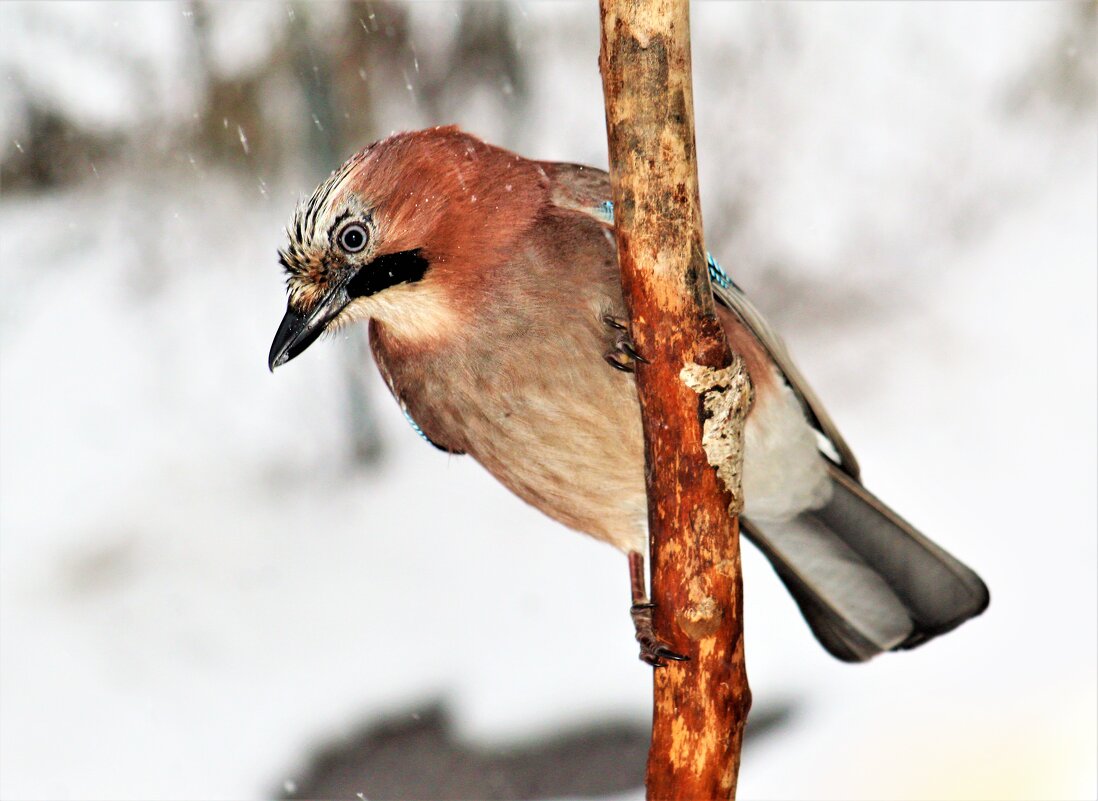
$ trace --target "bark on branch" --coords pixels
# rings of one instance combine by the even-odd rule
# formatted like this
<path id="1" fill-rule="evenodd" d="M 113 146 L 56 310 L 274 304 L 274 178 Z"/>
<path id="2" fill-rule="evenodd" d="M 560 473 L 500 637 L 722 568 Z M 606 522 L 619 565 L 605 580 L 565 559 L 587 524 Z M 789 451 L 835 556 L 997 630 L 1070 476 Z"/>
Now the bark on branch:
<path id="1" fill-rule="evenodd" d="M 702 236 L 693 117 L 688 0 L 600 0 L 602 27 L 600 63 L 604 89 L 619 262 L 635 345 L 649 363 L 637 363 L 636 376 L 645 432 L 653 600 L 657 634 L 690 660 L 655 670 L 653 734 L 647 773 L 648 799 L 725 799 L 734 797 L 743 731 L 750 700 L 744 660 L 738 512 L 742 507 L 739 484 L 743 423 L 751 398 L 743 363 L 732 355 L 714 310 Z"/>

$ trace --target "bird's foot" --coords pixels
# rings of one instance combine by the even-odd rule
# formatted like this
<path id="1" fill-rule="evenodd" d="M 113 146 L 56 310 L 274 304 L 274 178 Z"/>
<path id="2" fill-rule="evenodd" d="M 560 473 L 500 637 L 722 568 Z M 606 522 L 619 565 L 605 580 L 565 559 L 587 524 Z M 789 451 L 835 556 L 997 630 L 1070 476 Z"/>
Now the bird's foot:
<path id="1" fill-rule="evenodd" d="M 629 327 L 628 319 L 609 314 L 607 314 L 602 317 L 604 323 L 609 326 L 618 330 L 627 331 Z"/>
<path id="2" fill-rule="evenodd" d="M 628 335 L 628 322 L 623 318 L 605 315 L 602 320 L 610 327 L 615 329 L 619 332 L 610 351 L 605 354 L 604 358 L 613 368 L 627 372 L 635 372 L 635 362 L 649 363 L 647 359 L 638 353 Z"/>
<path id="3" fill-rule="evenodd" d="M 669 645 L 658 638 L 654 630 L 652 618 L 652 611 L 654 604 L 647 602 L 633 604 L 630 611 L 635 627 L 636 639 L 640 646 L 639 659 L 654 667 L 664 667 L 668 663 L 664 660 L 683 661 L 688 661 L 690 657 L 679 654 L 671 649 Z"/>

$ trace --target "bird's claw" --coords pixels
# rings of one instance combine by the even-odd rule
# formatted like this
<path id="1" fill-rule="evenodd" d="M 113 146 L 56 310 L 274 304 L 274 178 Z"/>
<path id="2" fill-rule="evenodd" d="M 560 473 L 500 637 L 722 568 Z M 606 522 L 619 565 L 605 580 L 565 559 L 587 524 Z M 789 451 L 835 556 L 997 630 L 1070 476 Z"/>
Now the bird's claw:
<path id="1" fill-rule="evenodd" d="M 613 348 L 604 357 L 609 364 L 616 369 L 626 372 L 635 372 L 635 362 L 650 363 L 648 359 L 644 357 L 638 352 L 628 336 L 628 322 L 623 318 L 605 315 L 602 320 L 609 326 L 621 332 L 615 338 Z"/>
<path id="2" fill-rule="evenodd" d="M 604 323 L 613 328 L 620 330 L 628 330 L 628 321 L 624 318 L 607 314 L 602 317 Z"/>
<path id="3" fill-rule="evenodd" d="M 633 360 L 645 363 L 650 363 L 649 360 L 638 353 L 632 343 L 627 340 L 625 340 L 618 342 L 617 349 L 632 358 Z"/>
<path id="4" fill-rule="evenodd" d="M 615 349 L 605 354 L 604 358 L 611 367 L 624 372 L 634 372 L 634 360 L 626 354 Z"/>
<path id="5" fill-rule="evenodd" d="M 655 605 L 649 602 L 635 603 L 631 608 L 631 613 L 634 623 L 636 634 L 636 639 L 640 646 L 639 656 L 640 660 L 654 667 L 664 667 L 668 665 L 665 660 L 680 661 L 689 661 L 689 657 L 675 652 L 669 645 L 658 638 L 654 630 L 652 620 L 652 610 Z"/>

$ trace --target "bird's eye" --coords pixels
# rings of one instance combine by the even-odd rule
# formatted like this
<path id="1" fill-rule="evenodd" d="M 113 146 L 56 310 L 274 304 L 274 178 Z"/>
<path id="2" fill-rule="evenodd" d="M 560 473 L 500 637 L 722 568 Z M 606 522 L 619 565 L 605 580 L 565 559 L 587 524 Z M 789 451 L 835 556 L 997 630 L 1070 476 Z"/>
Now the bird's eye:
<path id="1" fill-rule="evenodd" d="M 352 253 L 356 253 L 362 251 L 366 246 L 368 239 L 368 232 L 361 224 L 353 223 L 344 228 L 340 233 L 338 237 L 338 241 L 341 248 L 347 252 Z"/>

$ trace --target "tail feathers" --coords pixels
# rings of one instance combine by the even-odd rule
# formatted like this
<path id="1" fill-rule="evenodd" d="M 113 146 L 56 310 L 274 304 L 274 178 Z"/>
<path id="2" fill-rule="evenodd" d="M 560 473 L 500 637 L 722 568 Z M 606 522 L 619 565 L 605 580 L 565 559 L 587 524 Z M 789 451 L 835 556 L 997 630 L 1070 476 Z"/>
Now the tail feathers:
<path id="1" fill-rule="evenodd" d="M 802 516 L 790 521 L 765 524 L 765 530 L 753 521 L 741 520 L 744 532 L 766 556 L 794 598 L 817 638 L 831 654 L 844 661 L 864 661 L 879 653 L 898 647 L 910 637 L 914 627 L 906 608 L 881 576 L 871 568 L 833 532 L 812 517 Z"/>
<path id="2" fill-rule="evenodd" d="M 983 612 L 990 598 L 983 581 L 971 570 L 913 528 L 858 483 L 837 469 L 831 471 L 832 499 L 824 508 L 781 522 L 743 520 L 744 532 L 765 554 L 793 596 L 818 640 L 833 656 L 845 661 L 866 661 L 881 652 L 915 647 Z"/>

